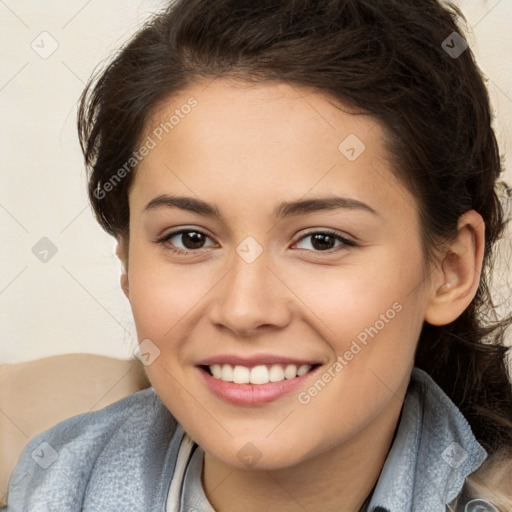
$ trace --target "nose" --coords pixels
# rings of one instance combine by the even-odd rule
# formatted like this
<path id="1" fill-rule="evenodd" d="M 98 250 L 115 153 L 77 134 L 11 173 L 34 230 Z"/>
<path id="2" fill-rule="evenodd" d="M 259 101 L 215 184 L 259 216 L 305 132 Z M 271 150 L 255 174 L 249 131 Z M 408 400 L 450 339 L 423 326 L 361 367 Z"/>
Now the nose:
<path id="1" fill-rule="evenodd" d="M 257 334 L 264 329 L 281 328 L 285 327 L 291 320 L 293 294 L 286 285 L 283 278 L 278 271 L 271 269 L 265 252 L 254 261 L 249 263 L 235 253 L 232 266 L 212 292 L 214 294 L 209 311 L 210 319 L 216 326 L 228 329 L 238 336 L 249 336 Z"/>

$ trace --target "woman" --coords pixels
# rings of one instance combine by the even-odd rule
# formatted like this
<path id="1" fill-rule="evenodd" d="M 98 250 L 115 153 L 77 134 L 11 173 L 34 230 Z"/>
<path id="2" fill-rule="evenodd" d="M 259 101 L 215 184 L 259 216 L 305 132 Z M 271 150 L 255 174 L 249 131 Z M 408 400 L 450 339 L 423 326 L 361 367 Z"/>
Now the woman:
<path id="1" fill-rule="evenodd" d="M 497 192 L 501 166 L 485 85 L 457 24 L 458 9 L 435 1 L 275 0 L 256 2 L 233 0 L 177 0 L 145 26 L 84 91 L 79 112 L 79 132 L 89 174 L 89 196 L 98 221 L 118 242 L 117 253 L 124 266 L 121 285 L 132 307 L 143 362 L 152 387 L 99 411 L 69 419 L 35 438 L 26 449 L 11 480 L 8 510 L 50 510 L 261 511 L 480 511 L 511 510 L 512 393 L 503 340 L 510 318 L 490 324 L 484 321 L 493 308 L 488 288 L 492 251 L 506 224 Z M 32 453 L 44 441 L 58 454 L 46 469 L 34 463 Z"/>

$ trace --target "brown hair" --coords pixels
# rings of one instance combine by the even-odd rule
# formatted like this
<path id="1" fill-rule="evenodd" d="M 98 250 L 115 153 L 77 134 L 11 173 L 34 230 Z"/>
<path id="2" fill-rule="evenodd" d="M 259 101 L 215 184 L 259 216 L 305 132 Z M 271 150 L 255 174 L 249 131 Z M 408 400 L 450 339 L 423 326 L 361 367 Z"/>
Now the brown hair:
<path id="1" fill-rule="evenodd" d="M 78 123 L 80 139 L 89 173 L 89 197 L 97 219 L 107 232 L 123 241 L 129 238 L 128 191 L 135 172 L 123 172 L 123 178 L 112 181 L 119 169 L 126 165 L 139 145 L 152 113 L 158 106 L 197 80 L 221 76 L 256 82 L 282 81 L 313 88 L 354 109 L 374 116 L 390 134 L 386 142 L 398 178 L 415 194 L 420 212 L 422 243 L 427 263 L 436 247 L 456 234 L 458 217 L 473 208 L 482 215 L 486 225 L 484 267 L 477 293 L 468 308 L 452 323 L 442 326 L 424 324 L 418 344 L 416 365 L 429 373 L 465 415 L 480 443 L 491 453 L 512 443 L 512 391 L 503 338 L 512 317 L 490 322 L 494 308 L 489 289 L 493 250 L 507 223 L 497 192 L 497 182 L 502 170 L 496 138 L 492 129 L 488 94 L 470 48 L 457 55 L 449 54 L 443 42 L 460 31 L 456 20 L 464 18 L 455 6 L 430 0 L 177 0 L 147 23 L 96 78 L 91 80 L 81 96 Z"/>

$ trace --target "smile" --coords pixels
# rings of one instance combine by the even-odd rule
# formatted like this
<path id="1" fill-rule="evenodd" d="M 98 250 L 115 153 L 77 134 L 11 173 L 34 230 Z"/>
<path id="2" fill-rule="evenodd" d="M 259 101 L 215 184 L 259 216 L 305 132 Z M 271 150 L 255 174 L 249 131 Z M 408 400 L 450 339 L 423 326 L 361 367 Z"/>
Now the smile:
<path id="1" fill-rule="evenodd" d="M 297 391 L 299 387 L 304 386 L 305 380 L 311 378 L 322 365 L 313 361 L 302 361 L 285 358 L 262 356 L 251 358 L 227 357 L 223 356 L 201 361 L 196 367 L 203 381 L 211 392 L 219 398 L 232 404 L 244 406 L 258 406 L 271 402 Z"/>
<path id="2" fill-rule="evenodd" d="M 288 379 L 293 379 L 301 376 L 307 373 L 313 365 L 305 364 L 299 366 L 292 364 L 284 364 L 260 365 L 254 366 L 252 368 L 240 365 L 233 366 L 229 364 L 215 364 L 207 367 L 212 376 L 225 382 L 233 382 L 237 384 L 249 384 L 262 385 L 271 382 L 279 382 Z"/>

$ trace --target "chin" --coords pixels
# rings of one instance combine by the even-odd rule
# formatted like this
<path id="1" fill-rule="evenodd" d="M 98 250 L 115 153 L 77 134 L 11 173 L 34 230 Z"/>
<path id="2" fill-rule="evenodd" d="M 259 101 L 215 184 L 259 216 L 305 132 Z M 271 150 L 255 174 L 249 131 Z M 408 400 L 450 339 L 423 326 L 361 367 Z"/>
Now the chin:
<path id="1" fill-rule="evenodd" d="M 205 444 L 198 442 L 205 452 L 215 459 L 229 466 L 241 469 L 268 470 L 279 470 L 288 468 L 296 465 L 309 458 L 310 452 L 306 451 L 305 443 L 276 444 L 264 439 L 260 441 L 246 437 L 235 439 L 231 442 L 220 445 L 217 442 L 213 447 L 211 442 Z M 301 449 L 300 453 L 297 449 Z"/>

